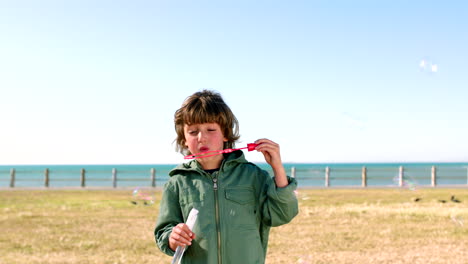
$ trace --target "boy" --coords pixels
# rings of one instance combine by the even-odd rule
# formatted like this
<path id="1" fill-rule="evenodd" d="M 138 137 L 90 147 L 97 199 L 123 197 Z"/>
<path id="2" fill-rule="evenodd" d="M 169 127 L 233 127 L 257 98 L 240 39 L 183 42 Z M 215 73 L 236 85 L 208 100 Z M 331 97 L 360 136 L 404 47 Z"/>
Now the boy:
<path id="1" fill-rule="evenodd" d="M 267 163 L 272 167 L 274 178 L 270 177 L 267 172 L 246 160 L 242 151 L 238 150 L 230 153 L 201 158 L 179 165 L 169 173 L 171 177 L 164 187 L 159 214 L 154 233 L 158 247 L 165 253 L 172 256 L 178 246 L 188 246 L 182 259 L 182 263 L 225 264 L 233 264 L 264 263 L 266 254 L 270 227 L 289 223 L 298 212 L 298 203 L 294 191 L 297 185 L 295 179 L 287 177 L 281 161 L 279 144 L 267 139 L 259 139 L 255 149 L 263 154 Z M 234 147 L 235 141 L 239 139 L 238 122 L 233 113 L 223 100 L 220 94 L 204 89 L 187 98 L 175 114 L 175 125 L 177 150 L 186 155 L 209 151 L 215 151 Z M 199 211 L 197 220 L 192 231 L 184 224 L 192 207 Z"/>

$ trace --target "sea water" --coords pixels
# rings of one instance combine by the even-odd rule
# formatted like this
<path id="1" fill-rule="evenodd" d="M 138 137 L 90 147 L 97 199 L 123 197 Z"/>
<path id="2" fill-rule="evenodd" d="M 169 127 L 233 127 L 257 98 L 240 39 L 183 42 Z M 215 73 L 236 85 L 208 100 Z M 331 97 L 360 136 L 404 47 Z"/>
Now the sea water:
<path id="1" fill-rule="evenodd" d="M 397 187 L 399 179 L 418 186 L 430 186 L 432 182 L 432 167 L 435 166 L 436 182 L 438 186 L 450 185 L 466 187 L 468 183 L 468 163 L 332 163 L 328 164 L 306 163 L 284 163 L 288 175 L 292 174 L 294 169 L 296 178 L 300 187 L 323 187 L 327 186 L 326 175 L 326 167 L 329 172 L 328 187 L 358 187 L 362 185 L 362 171 L 365 166 L 367 177 L 366 186 Z M 109 164 L 105 165 L 0 165 L 0 188 L 10 188 L 12 177 L 12 169 L 14 169 L 14 187 L 45 187 L 46 169 L 48 170 L 48 187 L 80 187 L 82 183 L 81 178 L 83 168 L 85 173 L 85 187 L 93 187 L 112 188 L 114 183 L 113 179 L 116 178 L 116 187 L 152 187 L 153 183 L 158 187 L 162 187 L 169 178 L 169 171 L 174 168 L 177 164 L 148 164 L 138 165 Z M 268 164 L 261 163 L 257 165 L 266 170 L 273 176 L 271 169 Z M 152 169 L 155 169 L 155 182 L 152 181 Z M 403 167 L 401 176 L 400 167 Z"/>

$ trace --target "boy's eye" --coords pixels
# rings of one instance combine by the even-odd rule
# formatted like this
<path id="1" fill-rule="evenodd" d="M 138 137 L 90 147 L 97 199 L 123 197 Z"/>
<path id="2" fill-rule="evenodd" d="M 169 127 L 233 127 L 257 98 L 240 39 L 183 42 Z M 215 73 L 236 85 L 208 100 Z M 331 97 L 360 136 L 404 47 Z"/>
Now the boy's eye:
<path id="1" fill-rule="evenodd" d="M 194 130 L 195 131 L 188 131 L 190 135 L 196 135 L 198 132 Z"/>

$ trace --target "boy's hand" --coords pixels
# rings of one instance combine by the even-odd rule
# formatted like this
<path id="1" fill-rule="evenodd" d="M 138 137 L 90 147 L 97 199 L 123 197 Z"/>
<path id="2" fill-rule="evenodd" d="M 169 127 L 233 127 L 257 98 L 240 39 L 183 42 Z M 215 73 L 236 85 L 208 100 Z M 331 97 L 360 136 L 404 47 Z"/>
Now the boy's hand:
<path id="1" fill-rule="evenodd" d="M 285 170 L 281 160 L 280 149 L 279 144 L 267 139 L 260 139 L 255 141 L 255 144 L 259 144 L 255 149 L 263 154 L 267 163 L 272 167 L 275 177 L 275 183 L 277 187 L 284 187 L 288 185 L 288 182 Z"/>
<path id="2" fill-rule="evenodd" d="M 169 245 L 172 250 L 175 251 L 178 246 L 186 246 L 191 245 L 191 240 L 195 239 L 195 235 L 189 228 L 185 223 L 180 223 L 173 228 L 169 238 Z"/>
<path id="3" fill-rule="evenodd" d="M 258 145 L 255 150 L 262 152 L 265 158 L 265 160 L 268 164 L 274 168 L 278 166 L 282 166 L 282 163 L 280 153 L 280 148 L 279 144 L 267 139 L 260 139 L 255 141 L 255 144 L 259 144 Z"/>

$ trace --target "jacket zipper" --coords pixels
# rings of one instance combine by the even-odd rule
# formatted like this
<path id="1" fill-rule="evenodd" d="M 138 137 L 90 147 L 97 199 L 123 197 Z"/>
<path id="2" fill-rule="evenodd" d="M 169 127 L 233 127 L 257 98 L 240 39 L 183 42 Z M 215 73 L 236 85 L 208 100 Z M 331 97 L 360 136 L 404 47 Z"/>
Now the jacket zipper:
<path id="1" fill-rule="evenodd" d="M 221 235 L 220 228 L 219 209 L 218 192 L 218 188 L 217 179 L 215 175 L 212 180 L 213 180 L 214 195 L 215 201 L 215 213 L 217 232 L 217 237 L 218 251 L 217 249 L 218 257 L 218 264 L 222 264 L 221 253 Z"/>

